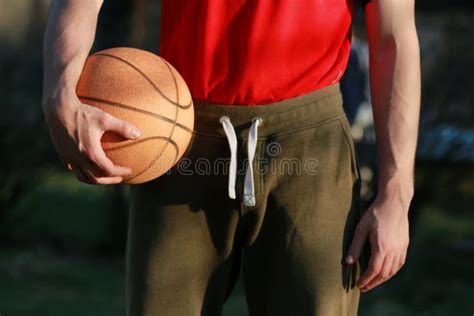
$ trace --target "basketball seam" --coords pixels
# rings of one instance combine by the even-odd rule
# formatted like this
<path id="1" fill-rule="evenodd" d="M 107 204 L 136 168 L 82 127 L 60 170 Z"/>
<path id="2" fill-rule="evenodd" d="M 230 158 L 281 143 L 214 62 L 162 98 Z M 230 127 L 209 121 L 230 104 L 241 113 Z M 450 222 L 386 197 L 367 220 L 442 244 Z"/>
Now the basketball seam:
<path id="1" fill-rule="evenodd" d="M 154 163 L 162 156 L 166 149 L 168 144 L 171 142 L 169 140 L 165 145 L 162 151 L 154 161 L 148 165 L 148 167 L 144 170 L 138 173 L 138 174 L 128 180 L 131 180 L 138 177 L 144 173 L 151 168 Z M 176 95 L 177 104 L 179 104 L 179 91 L 176 79 L 172 71 L 170 66 L 165 62 L 164 64 L 166 65 L 172 76 L 175 85 Z M 167 138 L 172 141 L 172 137 L 175 129 L 179 111 L 180 110 L 180 106 L 179 105 L 176 107 L 175 118 L 169 137 Z M 176 151 L 175 158 L 173 162 L 173 166 L 177 161 L 177 160 L 179 152 L 179 147 L 175 146 Z M 139 71 L 138 68 L 137 71 Z"/>
<path id="2" fill-rule="evenodd" d="M 174 124 L 182 129 L 187 131 L 191 133 L 193 132 L 191 129 L 184 125 L 178 122 L 174 123 L 173 120 L 161 115 L 148 111 L 136 108 L 125 104 L 112 101 L 105 100 L 100 98 L 78 95 L 78 98 L 81 99 L 88 101 L 98 102 L 117 107 L 136 112 L 152 116 L 160 119 L 164 121 L 169 123 Z"/>
<path id="3" fill-rule="evenodd" d="M 176 93 L 176 102 L 173 101 L 166 96 L 155 84 L 146 74 L 133 64 L 125 59 L 111 54 L 103 53 L 97 53 L 92 56 L 103 57 L 108 57 L 122 62 L 130 67 L 140 74 L 155 90 L 159 94 L 167 101 L 172 105 L 176 106 L 175 121 L 170 123 L 174 124 L 173 125 L 169 137 L 167 138 L 161 136 L 157 136 L 157 138 L 164 139 L 167 141 L 162 151 L 146 168 L 126 181 L 130 181 L 140 176 L 148 170 L 155 164 L 157 160 L 161 158 L 166 149 L 168 144 L 172 143 L 175 149 L 175 157 L 173 162 L 173 166 L 177 161 L 179 152 L 179 148 L 176 143 L 172 139 L 175 128 L 178 124 L 176 121 L 178 117 L 179 109 L 188 109 L 192 107 L 192 97 L 188 105 L 183 105 L 179 104 L 179 93 L 177 81 L 175 76 L 170 66 L 167 62 L 160 58 L 158 59 L 165 64 L 169 71 L 172 76 L 175 85 Z M 118 102 L 114 104 L 118 106 Z M 163 117 L 161 118 L 168 121 Z"/>
<path id="4" fill-rule="evenodd" d="M 129 147 L 133 145 L 145 142 L 146 141 L 159 139 L 157 140 L 164 140 L 171 143 L 178 151 L 179 149 L 178 145 L 173 140 L 164 136 L 151 136 L 149 137 L 143 138 L 132 142 L 130 143 L 125 144 L 110 148 L 109 148 L 105 151 L 112 151 Z M 159 158 L 158 156 L 157 160 Z"/>
<path id="5" fill-rule="evenodd" d="M 108 57 L 120 61 L 124 63 L 135 70 L 136 71 L 147 81 L 152 85 L 156 92 L 157 92 L 166 100 L 171 104 L 178 107 L 183 109 L 187 109 L 191 107 L 192 105 L 192 99 L 188 105 L 183 105 L 179 104 L 178 98 L 176 102 L 168 98 L 155 84 L 144 72 L 130 62 L 125 59 L 111 54 L 101 53 L 97 53 L 91 56 L 104 57 Z M 176 83 L 176 79 L 173 73 L 170 71 L 171 75 Z M 169 65 L 166 63 L 164 64 L 170 69 Z M 159 57 L 160 61 L 164 61 L 160 58 Z"/>
<path id="6" fill-rule="evenodd" d="M 155 139 L 159 139 L 166 140 L 166 143 L 161 153 L 154 159 L 149 163 L 147 167 L 132 177 L 131 177 L 125 180 L 130 181 L 134 179 L 135 179 L 143 174 L 151 168 L 161 157 L 167 146 L 167 145 L 171 143 L 175 150 L 175 156 L 173 162 L 173 166 L 176 162 L 178 157 L 179 149 L 178 145 L 172 139 L 165 137 L 159 136 L 155 136 L 142 140 L 145 141 Z M 135 144 L 140 141 L 138 141 L 131 144 L 126 144 L 129 146 Z"/>

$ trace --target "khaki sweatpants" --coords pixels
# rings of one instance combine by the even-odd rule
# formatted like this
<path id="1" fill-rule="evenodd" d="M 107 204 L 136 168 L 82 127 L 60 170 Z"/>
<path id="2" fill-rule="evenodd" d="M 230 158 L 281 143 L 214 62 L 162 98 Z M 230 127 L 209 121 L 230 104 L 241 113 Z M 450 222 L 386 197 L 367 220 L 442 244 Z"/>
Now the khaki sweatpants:
<path id="1" fill-rule="evenodd" d="M 308 94 L 283 101 L 260 106 L 232 106 L 195 101 L 196 121 L 194 134 L 185 155 L 169 173 L 151 182 L 132 186 L 127 255 L 127 283 L 128 315 L 133 316 L 152 316 L 221 315 L 223 305 L 231 292 L 242 268 L 249 314 L 253 316 L 357 315 L 360 292 L 354 283 L 368 258 L 367 250 L 357 264 L 350 266 L 344 265 L 344 258 L 362 212 L 359 202 L 360 179 L 359 168 L 347 118 L 344 113 L 339 83 Z M 263 121 L 258 130 L 253 176 L 256 202 L 255 206 L 244 206 L 242 200 L 250 126 L 257 116 Z M 230 199 L 228 191 L 230 146 L 220 121 L 226 115 L 232 122 L 238 141 L 237 160 L 236 199 Z"/>

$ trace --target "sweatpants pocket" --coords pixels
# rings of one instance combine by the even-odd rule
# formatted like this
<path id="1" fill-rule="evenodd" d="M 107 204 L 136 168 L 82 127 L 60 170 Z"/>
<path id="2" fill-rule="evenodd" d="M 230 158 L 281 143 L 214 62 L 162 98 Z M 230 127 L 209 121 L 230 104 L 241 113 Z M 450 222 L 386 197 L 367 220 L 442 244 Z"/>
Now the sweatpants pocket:
<path id="1" fill-rule="evenodd" d="M 346 116 L 344 115 L 339 117 L 339 123 L 340 129 L 342 133 L 346 144 L 348 148 L 351 155 L 352 173 L 354 183 L 360 181 L 360 172 L 358 164 L 354 141 L 351 132 L 350 124 Z"/>

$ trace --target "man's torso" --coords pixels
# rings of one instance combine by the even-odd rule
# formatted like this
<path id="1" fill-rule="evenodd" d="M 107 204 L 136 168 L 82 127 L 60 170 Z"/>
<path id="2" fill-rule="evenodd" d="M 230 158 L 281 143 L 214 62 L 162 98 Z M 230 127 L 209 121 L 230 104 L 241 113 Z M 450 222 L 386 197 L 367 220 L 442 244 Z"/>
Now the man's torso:
<path id="1" fill-rule="evenodd" d="M 195 0 L 163 0 L 160 55 L 176 67 L 187 83 L 195 99 L 222 104 L 232 104 L 247 105 L 264 104 L 296 97 L 338 82 L 343 74 L 347 65 L 350 51 L 352 17 L 354 6 L 353 0 L 284 0 L 280 1 L 268 0 L 257 1 L 233 0 L 226 1 L 216 0 L 203 1 Z"/>

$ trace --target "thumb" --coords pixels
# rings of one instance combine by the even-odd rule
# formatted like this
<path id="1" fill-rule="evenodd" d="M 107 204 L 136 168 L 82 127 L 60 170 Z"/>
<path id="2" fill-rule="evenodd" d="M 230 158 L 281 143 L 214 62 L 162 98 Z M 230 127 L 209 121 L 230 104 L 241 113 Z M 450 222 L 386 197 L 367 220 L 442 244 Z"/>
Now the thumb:
<path id="1" fill-rule="evenodd" d="M 115 132 L 128 139 L 135 139 L 140 138 L 141 134 L 137 127 L 132 124 L 125 121 L 119 119 L 111 115 L 106 114 L 105 117 L 100 120 L 100 124 L 103 131 L 111 131 Z"/>
<path id="2" fill-rule="evenodd" d="M 348 264 L 352 264 L 356 262 L 359 258 L 361 254 L 366 240 L 367 240 L 368 232 L 368 226 L 360 222 L 357 226 L 356 230 L 347 255 L 344 261 Z"/>

